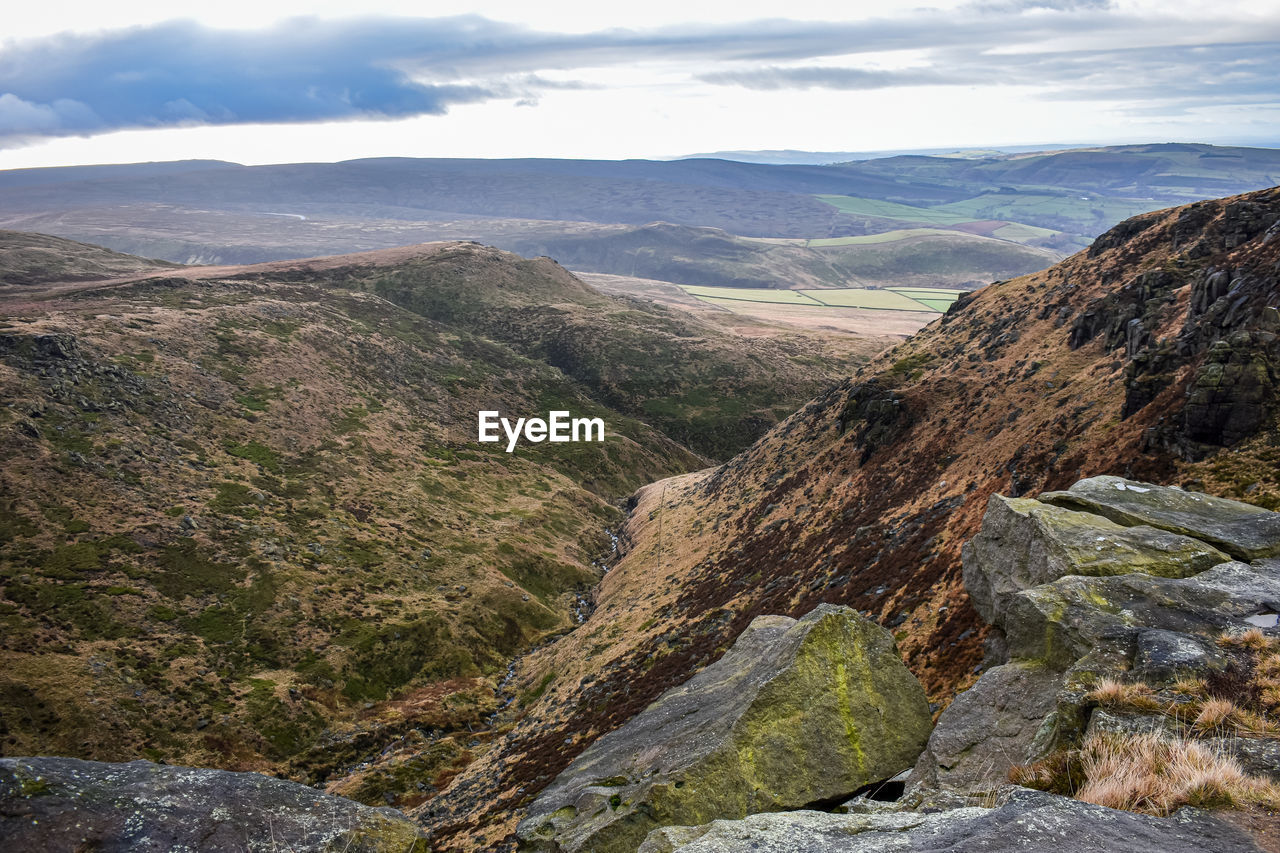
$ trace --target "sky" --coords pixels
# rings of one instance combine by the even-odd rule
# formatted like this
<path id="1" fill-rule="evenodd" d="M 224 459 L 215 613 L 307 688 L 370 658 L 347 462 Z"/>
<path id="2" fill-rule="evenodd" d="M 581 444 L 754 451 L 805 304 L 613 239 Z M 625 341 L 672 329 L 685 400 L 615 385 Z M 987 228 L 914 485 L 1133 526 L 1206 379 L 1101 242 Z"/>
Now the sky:
<path id="1" fill-rule="evenodd" d="M 481 0 L 464 6 L 379 0 L 223 0 L 177 15 L 173 0 L 117 0 L 111 3 L 47 0 L 7 9 L 0 44 L 0 168 L 205 158 L 251 163 L 329 161 L 376 156 L 658 158 L 725 150 L 863 151 L 1168 141 L 1280 145 L 1280 0 L 922 0 L 918 3 L 809 0 L 615 4 Z"/>

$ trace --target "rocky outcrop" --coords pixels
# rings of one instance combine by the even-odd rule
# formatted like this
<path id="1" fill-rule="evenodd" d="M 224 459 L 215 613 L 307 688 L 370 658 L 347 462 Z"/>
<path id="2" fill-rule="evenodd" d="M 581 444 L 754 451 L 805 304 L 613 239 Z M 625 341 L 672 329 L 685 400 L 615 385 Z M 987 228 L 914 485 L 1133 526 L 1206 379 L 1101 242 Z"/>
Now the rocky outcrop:
<path id="1" fill-rule="evenodd" d="M 341 851 L 371 853 L 403 853 L 428 850 L 420 829 L 396 810 L 371 808 L 297 784 L 257 774 L 159 765 L 144 761 L 114 764 L 63 758 L 0 758 L 0 834 L 9 850 L 91 850 L 109 853 L 145 850 L 240 853 L 244 851 Z"/>
<path id="2" fill-rule="evenodd" d="M 1280 556 L 1280 514 L 1239 502 L 1173 488 L 1134 483 L 1112 476 L 1101 476 L 1079 481 L 1066 491 L 1044 493 L 1039 501 L 1101 516 L 1122 525 L 1146 525 L 1208 542 L 1238 559 L 1249 560 Z"/>
<path id="3" fill-rule="evenodd" d="M 1260 624 L 1275 624 L 1280 605 L 1280 560 L 1271 557 L 1280 545 L 1280 514 L 1236 502 L 1111 476 L 1083 479 L 1066 491 L 1045 493 L 1037 501 L 992 497 L 981 531 L 964 549 L 964 578 L 977 609 L 994 628 L 987 664 L 992 667 L 942 714 L 910 781 L 925 786 L 970 791 L 1002 785 L 1011 766 L 1030 763 L 1084 736 L 1097 705 L 1087 700 L 1090 685 L 1105 677 L 1170 685 L 1182 676 L 1208 676 L 1226 671 L 1232 663 L 1216 641 L 1226 632 L 1240 632 Z"/>
<path id="4" fill-rule="evenodd" d="M 841 433 L 851 432 L 853 441 L 862 448 L 861 459 L 863 463 L 881 447 L 891 442 L 911 425 L 912 417 L 904 399 L 895 391 L 883 385 L 879 378 L 873 378 L 866 383 L 853 387 L 850 391 L 848 401 L 840 414 L 839 427 Z"/>
<path id="5" fill-rule="evenodd" d="M 931 716 L 922 688 L 904 666 L 890 634 L 845 606 L 822 605 L 799 620 L 770 615 L 755 619 L 722 658 L 665 695 L 623 727 L 597 740 L 534 801 L 517 832 L 525 849 L 544 851 L 634 851 L 650 830 L 660 826 L 697 823 L 844 799 L 865 784 L 890 777 L 914 762 L 928 735 Z"/>
<path id="6" fill-rule="evenodd" d="M 1280 560 L 1272 558 L 1278 515 L 1234 502 L 1114 477 L 1096 477 L 1035 500 L 992 497 L 980 532 L 964 549 L 965 580 L 978 610 L 994 626 L 986 673 L 946 709 L 908 780 L 909 794 L 890 805 L 858 797 L 845 805 L 846 815 L 804 810 L 656 829 L 645 840 L 640 853 L 730 853 L 734 851 L 806 851 L 810 853 L 872 853 L 913 850 L 990 852 L 1021 850 L 1254 851 L 1264 848 L 1247 831 L 1217 815 L 1185 807 L 1168 819 L 1114 810 L 1057 795 L 1007 785 L 1010 771 L 1084 738 L 1156 732 L 1173 739 L 1186 736 L 1176 715 L 1099 707 L 1089 690 L 1103 678 L 1146 681 L 1147 698 L 1162 684 L 1190 685 L 1189 675 L 1240 679 L 1239 657 L 1217 640 L 1256 625 L 1280 623 Z M 1232 755 L 1246 772 L 1275 779 L 1280 742 L 1225 729 L 1204 736 L 1219 753 Z"/>
<path id="7" fill-rule="evenodd" d="M 990 623 L 996 622 L 1010 595 L 1068 575 L 1091 576 L 1137 573 L 1174 578 L 1189 577 L 1230 559 L 1226 554 L 1193 538 L 1142 524 L 1128 528 L 1090 513 L 1061 508 L 1033 499 L 1006 498 L 995 494 L 990 500 L 981 531 L 963 549 L 966 588 L 980 615 Z"/>
<path id="8" fill-rule="evenodd" d="M 1185 810 L 1172 820 L 1121 812 L 1027 789 L 1014 789 L 999 808 L 970 807 L 924 813 L 888 809 L 868 814 L 839 815 L 810 811 L 755 815 L 739 821 L 718 821 L 695 827 L 672 827 L 652 832 L 637 853 L 891 853 L 925 850 L 946 853 L 1051 850 L 1055 853 L 1093 853 L 1104 850 L 1122 850 L 1134 853 L 1255 853 L 1260 849 L 1244 832 L 1199 810 Z"/>
<path id="9" fill-rule="evenodd" d="M 1265 427 L 1273 413 L 1280 380 L 1280 317 L 1277 313 L 1274 269 L 1257 256 L 1245 258 L 1239 267 L 1205 263 L 1202 258 L 1221 255 L 1260 237 L 1263 244 L 1275 240 L 1280 228 L 1275 207 L 1250 198 L 1228 202 L 1218 214 L 1204 203 L 1182 209 L 1168 236 L 1184 256 L 1160 267 L 1136 273 L 1121 286 L 1094 300 L 1074 317 L 1067 342 L 1073 351 L 1099 339 L 1104 350 L 1124 359 L 1126 395 L 1121 415 L 1127 420 L 1176 385 L 1186 390 L 1151 436 L 1148 448 L 1160 447 L 1188 459 L 1200 459 L 1218 448 L 1234 446 Z M 1137 218 L 1100 237 L 1088 253 L 1096 256 L 1102 249 L 1120 247 L 1145 220 Z M 1179 317 L 1180 293 L 1190 292 L 1181 328 L 1169 328 Z"/>

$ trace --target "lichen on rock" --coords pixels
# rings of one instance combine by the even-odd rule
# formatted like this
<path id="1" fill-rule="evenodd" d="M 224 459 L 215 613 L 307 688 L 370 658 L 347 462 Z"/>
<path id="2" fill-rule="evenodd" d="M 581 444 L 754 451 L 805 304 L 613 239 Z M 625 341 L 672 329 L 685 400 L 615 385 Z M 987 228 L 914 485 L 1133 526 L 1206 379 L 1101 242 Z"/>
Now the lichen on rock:
<path id="1" fill-rule="evenodd" d="M 633 851 L 655 826 L 696 823 L 803 806 L 847 796 L 865 784 L 888 777 L 913 764 L 927 738 L 932 720 L 923 690 L 903 664 L 890 634 L 845 606 L 822 605 L 798 621 L 782 616 L 757 617 L 721 659 L 663 696 L 627 724 L 596 741 L 535 800 L 518 832 L 523 847 L 541 851 Z"/>
<path id="2" fill-rule="evenodd" d="M 992 497 L 980 532 L 964 548 L 964 578 L 974 604 L 994 630 L 987 672 L 943 713 L 912 776 L 911 784 L 972 791 L 1004 784 L 1010 764 L 1031 763 L 1084 737 L 1097 704 L 1089 698 L 1090 686 L 1107 679 L 1171 686 L 1181 678 L 1217 677 L 1230 663 L 1216 642 L 1225 633 L 1243 633 L 1260 614 L 1275 613 L 1280 599 L 1280 561 L 1268 557 L 1280 543 L 1280 514 L 1232 501 L 1117 477 L 1095 477 L 1078 482 L 1066 491 L 1045 493 L 1036 500 Z M 1253 558 L 1251 562 L 1230 559 L 1230 555 Z"/>

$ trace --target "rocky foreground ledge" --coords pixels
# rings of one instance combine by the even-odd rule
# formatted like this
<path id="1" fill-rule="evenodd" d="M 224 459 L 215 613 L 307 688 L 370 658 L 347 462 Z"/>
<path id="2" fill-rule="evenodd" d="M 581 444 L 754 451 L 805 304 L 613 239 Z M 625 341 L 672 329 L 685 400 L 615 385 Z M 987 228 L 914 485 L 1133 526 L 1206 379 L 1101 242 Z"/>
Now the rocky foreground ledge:
<path id="1" fill-rule="evenodd" d="M 1 758 L 0 769 L 0 849 L 19 851 L 122 853 L 149 851 L 176 853 L 270 853 L 312 851 L 328 853 L 422 853 L 429 849 L 420 828 L 399 812 L 388 808 L 372 808 L 298 784 L 257 774 L 158 765 L 145 761 L 106 763 L 64 758 Z"/>
<path id="2" fill-rule="evenodd" d="M 1245 832 L 1196 809 L 1183 810 L 1172 818 L 1159 818 L 1113 810 L 1038 791 L 1016 789 L 999 808 L 965 807 L 933 812 L 900 811 L 888 806 L 861 814 L 832 814 L 809 811 L 755 815 L 739 821 L 716 821 L 705 826 L 669 828 L 652 832 L 637 853 L 876 853 L 980 853 L 1013 853 L 1017 851 L 1045 851 L 1049 853 L 1099 853 L 1107 850 L 1128 853 L 1174 853 L 1180 851 L 1207 853 L 1256 853 L 1259 849 Z"/>
<path id="3" fill-rule="evenodd" d="M 868 677 L 900 666 L 878 628 L 845 608 L 823 607 L 798 622 L 763 616 L 723 658 L 586 751 L 534 802 L 518 833 L 524 850 L 568 852 L 638 849 L 642 853 L 878 853 L 882 851 L 1135 851 L 1231 853 L 1274 849 L 1274 841 L 1256 837 L 1280 803 L 1280 725 L 1280 712 L 1280 515 L 1245 504 L 1114 477 L 1095 477 L 1037 499 L 991 498 L 982 530 L 964 549 L 965 581 L 976 607 L 992 627 L 985 673 L 942 714 L 896 802 L 880 802 L 896 769 L 893 758 L 866 767 L 862 776 L 835 773 L 851 740 L 872 753 L 877 737 L 900 743 L 901 725 L 914 732 L 915 719 L 900 702 L 891 713 Z M 707 754 L 742 755 L 734 730 L 742 711 L 766 701 L 772 720 L 818 719 L 836 723 L 809 740 L 755 735 L 753 762 L 710 760 L 711 772 L 681 761 L 689 744 Z M 1125 744 L 1141 743 L 1193 764 L 1137 768 L 1184 779 L 1113 780 L 1133 768 L 1091 766 L 1109 745 L 1123 753 Z M 829 647 L 827 657 L 776 651 L 777 636 L 837 618 L 849 627 L 848 645 Z M 1250 820 L 1232 821 L 1229 807 L 1253 807 Z M 677 810 L 669 793 L 674 780 L 685 780 Z M 786 677 L 792 690 L 769 690 L 770 680 Z M 857 665 L 842 671 L 836 649 Z M 857 708 L 851 715 L 828 713 L 833 708 Z M 1010 777 L 1044 791 L 1009 785 Z M 677 826 L 681 813 L 700 818 Z M 789 801 L 772 793 L 785 784 Z"/>

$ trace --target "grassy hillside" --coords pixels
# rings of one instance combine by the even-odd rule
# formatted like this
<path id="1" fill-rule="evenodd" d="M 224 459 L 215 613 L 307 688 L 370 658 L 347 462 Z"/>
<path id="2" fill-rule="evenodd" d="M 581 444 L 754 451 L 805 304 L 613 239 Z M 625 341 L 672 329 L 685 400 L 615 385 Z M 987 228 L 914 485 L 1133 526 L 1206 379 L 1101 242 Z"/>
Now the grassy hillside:
<path id="1" fill-rule="evenodd" d="M 640 402 L 668 404 L 666 429 L 743 410 L 755 392 L 764 411 L 792 406 L 801 386 L 821 384 L 832 369 L 808 349 L 766 339 L 738 348 L 726 334 L 668 312 L 645 312 L 592 291 L 547 260 L 531 262 L 479 246 L 446 246 L 269 268 L 188 269 L 111 287 L 29 286 L 0 303 L 0 449 L 6 461 L 0 482 L 0 752 L 122 760 L 134 758 L 286 773 L 312 782 L 342 776 L 393 740 L 416 745 L 412 785 L 394 788 L 404 803 L 420 801 L 466 762 L 512 657 L 574 624 L 612 551 L 608 531 L 622 520 L 616 503 L 646 481 L 706 465 L 706 458 L 608 404 L 606 390 L 622 394 L 640 352 L 673 368 L 684 345 L 697 365 Z M 479 409 L 529 416 L 560 408 L 606 420 L 604 444 L 528 445 L 511 454 L 474 440 Z M 515 334 L 510 344 L 478 333 L 484 319 L 544 335 L 578 315 L 595 317 L 595 330 L 626 325 L 627 346 L 590 349 L 596 387 L 567 374 Z M 423 315 L 433 285 L 458 287 L 446 301 L 460 313 L 438 321 Z M 365 778 L 353 794 L 380 803 L 385 783 Z M 403 308 L 366 288 L 402 297 Z M 676 411 L 676 391 L 694 401 Z M 80 275 L 60 267 L 45 278 Z"/>
<path id="2" fill-rule="evenodd" d="M 940 203 L 887 205 L 879 195 L 861 199 L 822 198 L 843 211 L 891 218 L 903 222 L 930 224 L 959 224 L 966 220 L 1004 220 L 1061 232 L 1071 241 L 1048 241 L 1051 246 L 1083 245 L 1121 219 L 1176 203 L 1243 192 L 1280 183 L 1280 150 L 1192 144 L 1154 144 L 1009 155 L 974 159 L 942 157 L 902 156 L 848 163 L 837 168 L 847 173 L 893 180 L 910 185 L 925 184 L 963 190 L 964 197 Z"/>
<path id="3" fill-rule="evenodd" d="M 812 288 L 919 283 L 970 286 L 1041 269 L 1061 257 L 1051 251 L 955 230 L 910 230 L 860 237 L 811 240 L 762 240 L 741 238 L 719 230 L 653 222 L 640 228 L 611 228 L 559 236 L 514 236 L 508 239 L 513 249 L 527 255 L 545 254 L 576 270 L 622 274 L 683 284 L 728 287 Z"/>

